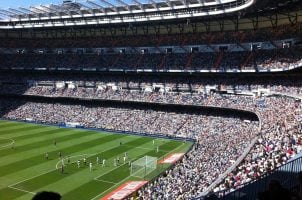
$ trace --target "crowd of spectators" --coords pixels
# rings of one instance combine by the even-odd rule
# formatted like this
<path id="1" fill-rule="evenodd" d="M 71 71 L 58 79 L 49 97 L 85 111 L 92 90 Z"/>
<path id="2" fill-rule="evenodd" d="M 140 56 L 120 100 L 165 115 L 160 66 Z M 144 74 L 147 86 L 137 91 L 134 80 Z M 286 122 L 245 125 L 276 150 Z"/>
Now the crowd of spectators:
<path id="1" fill-rule="evenodd" d="M 197 159 L 197 154 L 204 155 L 214 143 L 207 140 L 212 137 L 213 141 L 220 141 L 218 133 L 226 133 L 230 130 L 238 136 L 242 136 L 250 142 L 252 137 L 256 137 L 257 131 L 254 123 L 253 130 L 247 132 L 242 131 L 243 123 L 235 123 L 231 120 L 232 124 L 240 124 L 241 127 L 232 128 L 225 123 L 219 123 L 215 118 L 184 114 L 155 112 L 151 110 L 144 110 L 101 108 L 91 108 L 77 105 L 72 105 L 27 103 L 7 113 L 4 117 L 18 119 L 31 118 L 35 120 L 54 123 L 65 121 L 73 121 L 80 122 L 87 127 L 104 128 L 125 131 L 164 134 L 192 138 L 198 141 L 193 148 L 194 150 L 188 153 L 181 163 L 143 190 L 140 194 L 146 198 L 162 197 L 167 199 L 178 196 L 186 197 L 196 196 L 206 189 L 229 165 L 224 168 L 225 160 L 221 160 L 217 166 L 222 169 L 213 176 L 208 176 L 217 170 L 211 165 L 214 171 L 209 171 L 209 166 L 201 161 L 217 158 L 213 153 L 205 160 L 203 156 Z M 150 92 L 142 92 L 126 90 L 100 90 L 88 88 L 64 89 L 57 89 L 39 86 L 35 86 L 27 90 L 24 94 L 75 97 L 109 99 L 166 103 L 187 104 L 226 107 L 247 110 L 259 113 L 262 123 L 260 136 L 248 155 L 240 165 L 233 172 L 229 174 L 223 183 L 214 188 L 215 192 L 227 190 L 232 191 L 245 183 L 256 179 L 284 163 L 296 154 L 301 151 L 299 118 L 300 114 L 300 102 L 288 97 L 258 97 L 239 95 L 229 95 L 212 92 L 207 93 L 169 92 L 156 91 Z M 276 84 L 265 87 L 272 93 L 276 92 L 298 94 L 299 86 L 285 87 Z M 236 90 L 250 90 L 262 88 L 262 85 L 242 85 L 238 84 Z M 194 184 L 185 183 L 179 190 L 175 189 L 182 183 L 177 180 L 188 180 Z M 242 151 L 236 151 L 235 157 L 228 159 L 234 161 Z M 233 147 L 234 143 L 223 137 L 230 144 L 223 147 Z M 216 88 L 224 89 L 229 87 L 228 85 L 220 86 Z M 125 85 L 136 85 L 139 83 L 131 82 Z M 214 120 L 213 127 L 216 131 L 211 130 L 211 124 Z M 203 85 L 195 83 L 194 88 Z M 165 86 L 174 86 L 171 82 Z M 198 171 L 200 177 L 193 173 Z M 179 88 L 186 84 L 178 84 Z M 193 186 L 197 185 L 202 187 Z"/>
<path id="2" fill-rule="evenodd" d="M 77 122 L 87 127 L 110 129 L 115 130 L 175 136 L 194 139 L 198 141 L 189 154 L 185 156 L 184 163 L 172 170 L 175 174 L 173 188 L 164 188 L 157 192 L 162 192 L 166 191 L 168 199 L 175 199 L 174 197 L 184 193 L 193 197 L 197 195 L 213 182 L 221 174 L 233 164 L 248 146 L 253 138 L 257 136 L 258 125 L 258 121 L 245 121 L 241 119 L 233 117 L 225 117 L 169 112 L 165 112 L 150 110 L 129 109 L 108 107 L 96 107 L 80 105 L 60 104 L 25 102 L 19 101 L 13 102 L 6 100 L 2 100 L 0 105 L 6 107 L 10 104 L 19 104 L 20 106 L 7 112 L 3 117 L 16 120 L 28 119 L 44 123 L 52 123 L 57 124 L 63 122 Z M 157 197 L 160 198 L 162 194 L 158 194 Z"/>
<path id="3" fill-rule="evenodd" d="M 84 77 L 80 76 L 40 76 L 36 77 L 28 76 L 16 76 L 4 75 L 0 77 L 0 94 L 23 94 L 37 96 L 64 97 L 98 99 L 148 102 L 182 104 L 208 105 L 209 98 L 208 97 L 211 92 L 230 93 L 240 93 L 245 92 L 251 95 L 258 95 L 262 93 L 270 94 L 272 92 L 286 93 L 290 94 L 301 95 L 301 91 L 302 81 L 298 79 L 294 81 L 295 84 L 288 80 L 266 80 L 262 82 L 256 79 L 252 80 L 240 79 L 235 78 L 231 79 L 203 78 L 204 79 L 192 78 L 189 82 L 183 78 L 167 78 L 148 77 L 135 79 L 123 76 L 108 75 L 106 76 L 88 76 Z"/>
<path id="4" fill-rule="evenodd" d="M 301 104 L 292 99 L 285 97 L 269 97 L 262 100 L 258 100 L 252 97 L 222 95 L 212 95 L 208 100 L 207 105 L 213 105 L 218 106 L 252 110 L 260 114 L 262 122 L 262 128 L 257 141 L 245 159 L 238 165 L 234 171 L 227 175 L 224 181 L 212 190 L 220 195 L 235 190 L 243 184 L 258 179 L 263 175 L 272 171 L 300 152 L 302 148 L 302 143 L 301 126 L 298 119 Z M 196 176 L 190 177 L 186 177 L 185 170 L 192 171 L 190 165 L 186 165 L 187 159 L 192 160 L 195 156 L 193 151 L 191 158 L 189 152 L 186 157 L 171 170 L 166 172 L 163 176 L 159 178 L 152 184 L 143 189 L 140 194 L 143 199 L 151 199 L 158 196 L 164 199 L 176 199 L 176 197 L 183 199 L 191 198 L 192 193 L 195 198 L 205 188 L 204 184 L 199 191 L 195 194 L 194 180 Z M 177 185 L 180 189 L 178 191 L 174 185 L 184 178 L 193 183 L 190 189 Z M 197 147 L 205 145 L 203 141 L 199 141 L 196 145 Z M 198 177 L 203 176 L 201 172 Z M 205 173 L 206 177 L 209 174 Z"/>
<path id="5" fill-rule="evenodd" d="M 164 134 L 170 136 L 177 136 L 185 138 L 198 139 L 200 131 L 206 129 L 207 125 L 211 121 L 211 117 L 202 115 L 155 111 L 148 109 L 144 110 L 134 109 L 106 107 L 95 107 L 78 105 L 39 103 L 18 101 L 11 103 L 4 100 L 2 102 L 2 108 L 18 104 L 20 106 L 6 113 L 3 117 L 7 118 L 20 120 L 25 119 L 32 119 L 44 123 L 58 124 L 64 122 L 76 122 L 87 127 L 109 129 L 121 131 L 126 131 L 142 133 L 159 134 Z M 216 120 L 214 116 L 212 120 Z M 208 121 L 205 125 L 204 121 Z M 223 127 L 221 123 L 221 130 Z"/>
<path id="6" fill-rule="evenodd" d="M 266 98 L 253 103 L 249 100 L 245 100 L 245 105 L 240 103 L 236 97 L 232 97 L 232 101 L 236 103 L 235 107 L 240 108 L 251 109 L 260 114 L 262 121 L 262 128 L 260 136 L 258 140 L 248 155 L 241 164 L 237 166 L 236 170 L 229 174 L 224 183 L 214 189 L 215 192 L 227 189 L 231 191 L 239 187 L 243 184 L 257 179 L 262 175 L 270 172 L 281 165 L 286 163 L 286 161 L 294 156 L 301 151 L 301 135 L 301 127 L 299 118 L 300 114 L 300 103 L 293 99 L 286 97 L 276 97 Z"/>
<path id="7" fill-rule="evenodd" d="M 299 59 L 291 49 L 285 49 L 279 50 L 281 49 L 278 49 L 274 50 L 260 50 L 251 52 L 251 56 L 249 60 L 245 63 L 245 67 L 248 68 L 255 67 L 260 70 L 267 69 L 284 69 L 288 68 L 293 67 L 296 65 L 300 65 L 301 64 L 301 60 L 299 60 Z"/>
<path id="8" fill-rule="evenodd" d="M 68 122 L 78 122 L 87 127 L 102 128 L 124 131 L 137 132 L 192 138 L 197 141 L 192 150 L 172 169 L 140 191 L 141 198 L 148 199 L 156 198 L 173 199 L 177 197 L 188 198 L 199 195 L 209 187 L 243 152 L 253 138 L 258 137 L 257 141 L 248 154 L 235 170 L 228 174 L 223 182 L 210 189 L 220 194 L 232 191 L 246 183 L 258 179 L 262 175 L 270 172 L 300 152 L 302 148 L 301 121 L 301 111 L 300 100 L 279 94 L 301 95 L 301 81 L 296 81 L 294 85 L 292 81 L 276 80 L 263 82 L 259 80 L 255 81 L 245 81 L 204 78 L 198 81 L 193 78 L 189 82 L 182 78 L 163 81 L 159 78 L 140 78 L 136 80 L 128 77 L 92 77 L 85 79 L 77 77 L 63 79 L 59 76 L 30 78 L 25 76 L 19 78 L 7 76 L 1 76 L 2 83 L 0 94 L 23 94 L 37 96 L 42 96 L 99 99 L 111 99 L 119 100 L 213 106 L 247 110 L 257 113 L 261 120 L 261 132 L 258 131 L 256 122 L 247 122 L 234 118 L 227 119 L 217 117 L 148 110 L 129 109 L 102 107 L 93 107 L 78 105 L 48 104 L 44 103 L 22 102 L 15 108 L 11 107 L 14 102 L 0 102 L 3 107 L 9 108 L 4 117 L 15 119 L 23 119 L 28 118 L 38 121 L 51 123 Z M 242 95 L 222 94 L 226 91 L 241 92 Z M 28 88 L 22 88 L 25 80 L 30 80 Z M 267 90 L 264 94 L 270 96 L 262 96 L 258 91 Z M 63 83 L 61 88 L 56 87 L 58 83 Z M 152 88 L 151 92 L 145 89 Z M 243 140 L 232 141 L 239 138 Z M 70 88 L 70 84 L 76 86 Z M 14 85 L 13 81 L 19 83 Z"/>
<path id="9" fill-rule="evenodd" d="M 114 70 L 199 70 L 221 70 L 219 71 L 249 69 L 253 70 L 274 69 L 287 69 L 291 67 L 298 67 L 302 65 L 302 59 L 299 53 L 292 49 L 275 49 L 271 50 L 239 51 L 212 52 L 176 53 L 148 53 L 144 54 L 138 53 L 127 54 L 123 53 L 103 54 L 79 54 L 75 53 L 69 54 L 39 54 L 35 53 L 13 54 L 0 54 L 1 68 L 8 69 L 14 68 L 37 69 L 43 68 L 46 69 L 73 69 Z"/>
<path id="10" fill-rule="evenodd" d="M 41 103 L 17 100 L 0 99 L 0 115 L 5 118 L 20 120 L 31 120 L 43 123 L 59 124 L 63 122 L 75 122 L 86 127 L 151 134 L 156 134 L 194 139 L 196 142 L 188 153 L 170 169 L 140 190 L 138 195 L 138 199 L 191 199 L 209 190 L 221 195 L 235 190 L 244 184 L 256 180 L 265 174 L 284 164 L 302 150 L 301 109 L 300 100 L 279 94 L 288 94 L 300 95 L 302 82 L 291 83 L 275 80 L 271 83 L 262 84 L 260 79 L 251 83 L 230 79 L 181 80 L 169 79 L 163 80 L 158 78 L 134 80 L 126 77 L 103 77 L 93 78 L 52 76 L 43 78 L 26 76 L 22 77 L 7 76 L 2 74 L 0 78 L 0 94 L 14 94 L 23 95 L 132 101 L 224 107 L 246 110 L 258 113 L 260 122 L 244 120 L 234 117 L 228 117 L 157 111 L 149 109 L 140 109 L 54 103 Z M 2 69 L 23 68 L 40 68 L 51 69 L 55 68 L 117 70 L 139 69 L 148 70 L 230 70 L 251 69 L 256 70 L 286 69 L 290 67 L 300 67 L 302 63 L 301 53 L 292 48 L 272 50 L 216 51 L 211 52 L 161 53 L 156 54 L 136 52 L 131 54 L 94 52 L 76 53 L 34 53 L 0 54 L 0 61 Z M 234 32 L 182 34 L 102 37 L 70 39 L 32 39 L 1 40 L 0 47 L 25 49 L 88 48 L 143 47 L 175 46 L 180 48 L 186 45 L 206 45 L 227 43 L 238 44 L 249 42 L 273 41 L 295 37 L 301 33 L 301 24 L 297 23 L 294 27 L 283 26 L 275 28 Z M 247 155 L 233 171 L 225 176 L 220 184 L 212 185 L 224 172 L 232 166 L 248 147 L 253 139 L 257 139 Z M 223 94 L 227 92 L 232 93 L 239 93 L 242 95 Z M 261 96 L 261 91 L 265 91 L 266 96 Z"/>
<path id="11" fill-rule="evenodd" d="M 48 39 L 40 38 L 36 38 L 32 39 L 28 38 L 17 38 L 13 40 L 6 40 L 2 39 L 0 42 L 0 47 L 9 48 L 28 48 L 32 49 L 37 48 L 79 48 L 120 47 L 124 47 L 129 46 L 133 47 L 142 46 L 178 46 L 202 44 L 216 44 L 254 42 L 257 41 L 261 42 L 265 41 L 286 39 L 299 36 L 301 32 L 301 22 L 294 25 L 282 25 L 275 28 L 263 28 L 255 30 L 235 31 L 230 31 L 203 33 L 188 33 L 158 34 L 136 35 L 127 35 L 127 38 L 123 35 L 109 36 L 81 37 L 75 38 L 46 38 Z"/>

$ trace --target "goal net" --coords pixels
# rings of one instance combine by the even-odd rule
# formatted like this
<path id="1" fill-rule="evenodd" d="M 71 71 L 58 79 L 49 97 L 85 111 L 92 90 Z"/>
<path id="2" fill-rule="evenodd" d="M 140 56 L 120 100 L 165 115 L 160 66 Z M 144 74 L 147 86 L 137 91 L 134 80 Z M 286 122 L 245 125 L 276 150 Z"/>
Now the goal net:
<path id="1" fill-rule="evenodd" d="M 132 163 L 131 164 L 131 170 L 130 172 L 131 176 L 142 178 L 143 178 L 148 174 L 155 170 L 157 166 L 157 159 L 158 158 L 149 156 L 145 156 L 137 160 Z"/>

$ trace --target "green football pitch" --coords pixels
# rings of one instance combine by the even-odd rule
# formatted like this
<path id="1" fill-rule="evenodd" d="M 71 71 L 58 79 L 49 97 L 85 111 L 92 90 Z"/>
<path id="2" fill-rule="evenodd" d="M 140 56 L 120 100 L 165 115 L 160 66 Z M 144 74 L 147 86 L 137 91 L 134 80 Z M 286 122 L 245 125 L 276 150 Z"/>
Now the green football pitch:
<path id="1" fill-rule="evenodd" d="M 0 120 L 0 200 L 28 200 L 32 198 L 34 194 L 40 191 L 54 191 L 60 193 L 64 200 L 89 200 L 100 199 L 104 196 L 112 191 L 125 182 L 135 180 L 151 180 L 170 166 L 170 164 L 158 164 L 157 169 L 147 175 L 143 178 L 134 177 L 130 175 L 129 161 L 134 161 L 146 155 L 156 157 L 160 160 L 174 153 L 182 152 L 186 153 L 193 143 L 180 141 L 123 134 L 117 134 L 80 129 L 65 128 L 61 128 L 54 126 L 47 126 L 34 124 Z M 59 151 L 64 159 L 64 169 L 62 174 L 61 164 L 61 159 L 59 159 Z M 96 162 L 98 156 L 100 160 L 106 159 L 106 166 Z M 87 163 L 92 163 L 92 170 L 90 170 L 89 164 L 84 165 L 83 158 L 86 158 Z M 120 159 L 120 163 L 114 166 L 114 161 L 118 156 Z M 126 151 L 128 155 L 128 160 L 124 163 L 123 158 Z M 80 159 L 80 166 L 76 163 Z M 46 153 L 48 153 L 48 159 L 46 159 Z M 70 163 L 67 162 L 69 156 Z"/>

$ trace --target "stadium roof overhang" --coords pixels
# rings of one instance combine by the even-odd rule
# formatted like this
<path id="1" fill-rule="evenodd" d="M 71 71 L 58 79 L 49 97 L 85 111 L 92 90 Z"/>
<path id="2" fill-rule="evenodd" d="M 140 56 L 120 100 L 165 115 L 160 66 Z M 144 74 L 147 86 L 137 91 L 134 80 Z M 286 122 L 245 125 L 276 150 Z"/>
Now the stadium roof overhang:
<path id="1" fill-rule="evenodd" d="M 108 0 L 88 0 L 85 2 L 80 2 L 64 1 L 64 3 L 60 5 L 56 5 L 52 4 L 48 5 L 32 6 L 28 8 L 20 7 L 17 9 L 10 8 L 6 10 L 0 8 L 0 29 L 13 29 L 59 27 L 65 27 L 89 25 L 115 24 L 166 20 L 181 19 L 186 19 L 194 17 L 211 16 L 231 13 L 245 9 L 254 4 L 256 0 L 150 0 L 146 4 L 138 0 L 132 0 L 134 3 L 128 3 L 124 0 L 115 0 L 115 4 Z"/>

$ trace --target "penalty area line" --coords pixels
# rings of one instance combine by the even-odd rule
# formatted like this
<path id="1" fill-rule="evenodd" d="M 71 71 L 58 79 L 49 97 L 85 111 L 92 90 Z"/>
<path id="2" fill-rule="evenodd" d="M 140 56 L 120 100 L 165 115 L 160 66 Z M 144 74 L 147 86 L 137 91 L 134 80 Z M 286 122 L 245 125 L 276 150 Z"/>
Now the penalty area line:
<path id="1" fill-rule="evenodd" d="M 115 185 L 113 185 L 109 188 L 103 192 L 92 198 L 91 200 L 93 200 L 104 194 L 106 192 L 110 190 L 114 187 L 121 184 L 122 183 L 130 177 L 131 176 L 127 176 L 126 178 L 117 183 L 110 182 Z M 121 165 L 113 168 L 113 169 L 110 170 L 105 173 L 98 176 L 93 179 L 98 181 L 102 179 L 97 179 L 101 177 L 102 177 L 102 176 L 110 173 L 110 172 L 115 170 L 129 163 L 125 163 Z M 129 161 L 133 162 L 132 161 L 137 159 L 137 157 L 134 158 Z"/>
<path id="2" fill-rule="evenodd" d="M 7 187 L 12 187 L 26 181 L 30 180 L 39 176 L 41 176 L 54 171 L 58 169 L 51 169 L 51 170 L 44 172 L 46 173 L 39 174 L 35 176 L 25 179 L 16 183 L 10 185 Z"/>
<path id="3" fill-rule="evenodd" d="M 26 179 L 24 179 L 18 182 L 12 184 L 7 187 L 15 188 L 12 186 L 15 186 L 19 184 L 35 178 L 49 173 L 53 172 L 58 170 L 57 165 L 56 165 L 55 169 L 52 169 L 40 174 L 34 176 Z M 104 150 L 98 153 L 102 153 L 108 150 L 110 150 L 116 147 L 111 147 L 113 148 L 109 148 Z M 80 154 L 83 155 L 97 155 L 95 154 Z M 80 156 L 78 155 L 73 155 L 75 156 L 71 156 L 73 157 Z M 59 161 L 56 163 L 58 164 L 61 162 Z M 87 158 L 89 158 L 88 156 Z"/>
<path id="4" fill-rule="evenodd" d="M 106 180 L 94 178 L 94 180 L 101 182 L 109 183 L 114 184 L 118 184 L 116 182 L 106 181 Z"/>
<path id="5" fill-rule="evenodd" d="M 89 158 L 91 156 L 97 155 L 95 154 L 81 154 L 79 155 L 69 156 L 69 158 L 80 157 L 85 157 L 85 159 L 87 155 L 88 157 L 87 158 Z M 61 162 L 62 164 L 62 159 L 63 159 L 64 161 L 68 159 L 68 156 L 66 156 L 61 159 L 61 160 L 58 161 L 56 165 L 56 169 L 59 169 L 59 167 L 58 167 Z M 76 163 L 76 161 L 75 161 L 71 163 Z"/>
<path id="6" fill-rule="evenodd" d="M 27 193 L 29 193 L 33 195 L 37 194 L 36 193 L 22 189 L 16 187 L 10 186 L 7 187 L 9 188 L 20 191 Z"/>
<path id="7" fill-rule="evenodd" d="M 156 148 L 152 148 L 138 147 L 130 145 L 123 145 L 123 146 L 135 148 L 149 150 L 155 150 L 156 152 Z M 169 152 L 171 151 L 160 150 L 159 148 L 159 151 L 164 152 Z"/>
<path id="8" fill-rule="evenodd" d="M 132 176 L 128 176 L 122 180 L 109 188 L 103 192 L 99 194 L 91 199 L 89 200 L 95 200 L 96 198 L 100 198 L 100 196 L 101 196 L 110 190 L 112 190 L 112 188 L 117 186 L 124 182 L 125 181 L 130 177 Z M 184 143 L 181 144 L 181 145 L 173 149 L 164 155 L 159 158 L 159 160 L 163 158 L 174 151 L 178 149 L 184 145 Z M 103 174 L 104 175 L 113 170 L 117 168 L 114 168 L 114 169 L 107 172 L 107 173 Z M 97 177 L 96 176 L 95 180 L 99 177 L 103 176 L 102 175 Z M 133 160 L 135 160 L 134 158 Z"/>

